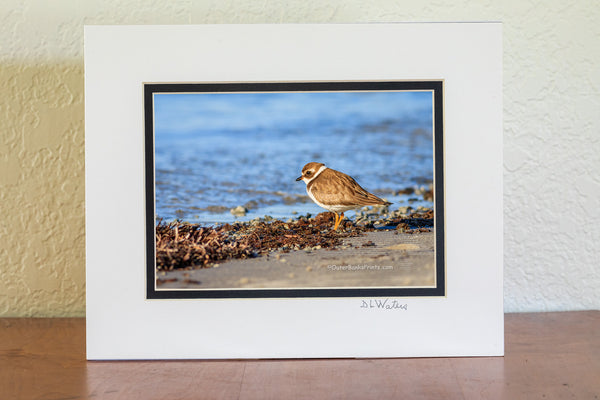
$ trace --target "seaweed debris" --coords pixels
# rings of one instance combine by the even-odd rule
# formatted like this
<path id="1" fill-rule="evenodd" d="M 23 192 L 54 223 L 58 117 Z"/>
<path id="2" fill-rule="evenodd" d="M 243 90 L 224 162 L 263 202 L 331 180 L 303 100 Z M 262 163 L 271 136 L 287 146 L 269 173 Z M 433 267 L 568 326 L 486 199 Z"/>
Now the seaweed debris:
<path id="1" fill-rule="evenodd" d="M 344 238 L 358 236 L 375 229 L 373 223 L 357 224 L 347 219 L 343 220 L 338 231 L 333 230 L 334 213 L 324 211 L 313 218 L 309 215 L 285 222 L 278 220 L 258 219 L 245 223 L 226 224 L 214 227 L 207 227 L 180 221 L 165 223 L 160 220 L 156 227 L 156 264 L 157 270 L 204 268 L 212 267 L 217 262 L 235 258 L 240 259 L 260 256 L 276 250 L 284 252 L 299 250 L 334 249 L 342 245 Z M 395 228 L 402 232 L 412 232 L 428 230 L 433 226 L 433 210 L 418 212 L 407 215 L 388 215 L 385 222 L 385 229 Z"/>
<path id="2" fill-rule="evenodd" d="M 433 228 L 434 224 L 434 214 L 433 210 L 428 210 L 424 212 L 416 212 L 409 215 L 409 216 L 397 218 L 392 219 L 388 224 L 392 226 L 396 226 L 397 231 L 408 233 L 427 232 Z"/>
<path id="3" fill-rule="evenodd" d="M 159 222 L 156 227 L 156 264 L 158 270 L 169 270 L 194 266 L 199 267 L 207 266 L 209 263 L 234 258 L 246 258 L 254 256 L 252 249 L 243 243 L 227 240 L 222 231 L 217 229 L 179 221 L 168 223 Z"/>

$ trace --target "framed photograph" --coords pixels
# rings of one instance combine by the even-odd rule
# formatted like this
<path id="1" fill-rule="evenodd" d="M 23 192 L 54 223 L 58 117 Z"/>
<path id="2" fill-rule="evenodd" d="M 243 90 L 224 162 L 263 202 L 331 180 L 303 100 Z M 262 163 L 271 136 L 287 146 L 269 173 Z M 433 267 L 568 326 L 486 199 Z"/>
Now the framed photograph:
<path id="1" fill-rule="evenodd" d="M 500 23 L 403 24 L 139 26 L 87 26 L 85 30 L 87 359 L 149 359 L 494 356 L 503 355 L 502 237 L 502 39 Z"/>
<path id="2" fill-rule="evenodd" d="M 445 296 L 443 205 L 443 81 L 350 82 L 206 83 L 187 84 L 157 83 L 144 85 L 146 160 L 147 297 L 151 299 L 188 298 Z M 357 180 L 332 168 L 336 167 L 352 174 Z"/>

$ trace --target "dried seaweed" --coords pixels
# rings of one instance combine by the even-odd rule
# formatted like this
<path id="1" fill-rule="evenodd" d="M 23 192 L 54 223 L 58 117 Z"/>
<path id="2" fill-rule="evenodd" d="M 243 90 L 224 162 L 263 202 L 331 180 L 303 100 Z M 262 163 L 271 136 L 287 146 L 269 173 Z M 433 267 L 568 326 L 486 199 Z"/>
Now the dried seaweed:
<path id="1" fill-rule="evenodd" d="M 214 262 L 234 258 L 246 258 L 254 256 L 252 249 L 242 243 L 228 240 L 221 231 L 210 227 L 203 227 L 199 225 L 176 221 L 167 224 L 159 222 L 156 228 L 156 264 L 158 270 L 171 270 L 175 268 L 183 268 L 192 266 L 202 267 Z"/>
<path id="2" fill-rule="evenodd" d="M 211 267 L 216 262 L 237 258 L 237 259 L 255 257 L 276 250 L 287 252 L 292 250 L 333 249 L 341 245 L 344 238 L 356 236 L 375 229 L 373 224 L 358 225 L 347 219 L 343 220 L 338 231 L 333 230 L 334 213 L 324 212 L 312 218 L 301 217 L 293 221 L 284 222 L 279 220 L 229 224 L 215 227 L 207 227 L 180 221 L 168 223 L 159 222 L 156 227 L 156 264 L 158 270 L 170 270 L 178 268 L 202 268 Z M 428 230 L 433 226 L 433 211 L 429 210 L 421 213 L 417 212 L 401 218 L 396 217 L 386 220 L 385 227 L 409 232 Z"/>

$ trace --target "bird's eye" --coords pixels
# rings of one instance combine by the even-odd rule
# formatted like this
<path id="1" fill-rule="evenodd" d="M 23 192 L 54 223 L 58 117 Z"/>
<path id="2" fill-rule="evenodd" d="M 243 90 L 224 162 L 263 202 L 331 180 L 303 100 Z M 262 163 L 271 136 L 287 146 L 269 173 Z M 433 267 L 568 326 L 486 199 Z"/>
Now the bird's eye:
<path id="1" fill-rule="evenodd" d="M 312 172 L 311 171 L 307 171 L 306 174 L 308 176 L 312 174 Z"/>

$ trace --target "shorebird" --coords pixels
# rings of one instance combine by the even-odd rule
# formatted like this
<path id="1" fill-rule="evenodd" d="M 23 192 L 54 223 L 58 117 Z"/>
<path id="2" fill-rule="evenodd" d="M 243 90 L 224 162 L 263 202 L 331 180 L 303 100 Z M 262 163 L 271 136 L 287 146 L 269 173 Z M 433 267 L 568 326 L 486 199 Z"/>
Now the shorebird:
<path id="1" fill-rule="evenodd" d="M 334 230 L 336 230 L 344 217 L 344 211 L 371 205 L 388 205 L 392 204 L 370 193 L 364 189 L 350 176 L 341 172 L 328 168 L 322 163 L 314 162 L 310 162 L 303 167 L 301 176 L 296 179 L 296 181 L 303 180 L 306 184 L 307 195 L 319 206 L 335 213 L 335 221 Z"/>

